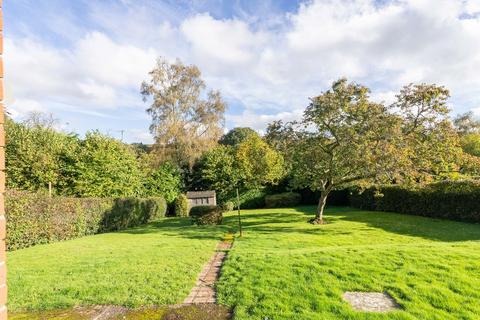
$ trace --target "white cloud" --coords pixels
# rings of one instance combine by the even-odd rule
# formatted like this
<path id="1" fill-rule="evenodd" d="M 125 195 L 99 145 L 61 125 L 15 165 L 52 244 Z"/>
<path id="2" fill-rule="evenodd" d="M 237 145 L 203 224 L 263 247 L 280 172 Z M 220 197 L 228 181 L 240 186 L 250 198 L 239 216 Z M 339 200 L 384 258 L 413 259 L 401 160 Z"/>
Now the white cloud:
<path id="1" fill-rule="evenodd" d="M 5 44 L 6 80 L 10 81 L 17 100 L 41 101 L 47 97 L 60 103 L 80 106 L 83 112 L 96 112 L 130 106 L 143 106 L 138 93 L 139 84 L 146 76 L 159 54 L 171 59 L 179 57 L 186 63 L 193 63 L 199 66 L 209 86 L 221 90 L 228 100 L 245 107 L 240 115 L 229 115 L 226 119 L 238 126 L 250 126 L 262 131 L 268 122 L 280 118 L 287 120 L 299 117 L 310 97 L 319 94 L 328 87 L 333 80 L 345 76 L 372 88 L 372 98 L 378 101 L 391 102 L 400 87 L 411 82 L 432 82 L 447 86 L 451 91 L 456 113 L 480 107 L 480 0 L 400 0 L 379 3 L 373 0 L 316 0 L 302 3 L 296 13 L 286 13 L 276 19 L 270 15 L 269 20 L 284 23 L 258 23 L 261 17 L 247 17 L 245 11 L 231 19 L 216 19 L 208 13 L 179 14 L 172 5 L 149 7 L 134 1 L 124 1 L 107 12 L 103 6 L 93 2 L 90 18 L 97 22 L 103 32 L 92 30 L 73 40 L 70 48 L 62 49 L 33 37 L 13 39 L 7 38 Z"/>
<path id="2" fill-rule="evenodd" d="M 44 113 L 48 110 L 37 101 L 26 99 L 18 99 L 7 107 L 6 111 L 13 119 L 20 120 L 26 115 L 32 112 L 40 112 Z"/>

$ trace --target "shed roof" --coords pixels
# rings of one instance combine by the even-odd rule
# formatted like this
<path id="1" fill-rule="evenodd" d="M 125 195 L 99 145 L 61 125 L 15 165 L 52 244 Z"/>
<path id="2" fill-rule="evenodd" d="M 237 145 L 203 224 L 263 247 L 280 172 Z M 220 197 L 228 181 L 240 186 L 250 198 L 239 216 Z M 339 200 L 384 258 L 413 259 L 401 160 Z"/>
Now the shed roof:
<path id="1" fill-rule="evenodd" d="M 211 197 L 215 197 L 216 194 L 214 190 L 208 190 L 206 191 L 188 191 L 186 194 L 187 198 L 191 199 L 196 198 L 202 198 Z"/>

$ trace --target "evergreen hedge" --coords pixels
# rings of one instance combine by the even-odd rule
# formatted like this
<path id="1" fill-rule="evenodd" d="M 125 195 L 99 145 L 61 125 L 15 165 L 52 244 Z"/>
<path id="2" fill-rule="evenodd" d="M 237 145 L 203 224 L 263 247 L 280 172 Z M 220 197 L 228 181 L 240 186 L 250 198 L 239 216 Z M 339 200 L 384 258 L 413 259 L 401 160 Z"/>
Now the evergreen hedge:
<path id="1" fill-rule="evenodd" d="M 58 197 L 49 198 L 46 194 L 9 190 L 5 195 L 5 204 L 7 223 L 7 238 L 6 242 L 8 250 L 14 250 L 35 245 L 70 239 L 103 232 L 123 229 L 143 224 L 165 215 L 166 209 L 166 201 L 162 198 L 139 199 L 135 198 L 116 199 L 110 198 L 80 198 Z"/>
<path id="2" fill-rule="evenodd" d="M 267 195 L 265 198 L 265 207 L 269 208 L 273 208 L 290 207 L 297 206 L 301 203 L 302 198 L 300 194 L 295 192 L 283 192 L 285 193 L 281 193 L 272 195 Z"/>
<path id="3" fill-rule="evenodd" d="M 480 182 L 470 181 L 444 181 L 425 186 L 421 188 L 408 188 L 397 186 L 382 186 L 369 188 L 365 190 L 351 189 L 349 198 L 351 206 L 362 209 L 368 210 L 389 211 L 401 213 L 454 220 L 460 221 L 480 223 Z"/>

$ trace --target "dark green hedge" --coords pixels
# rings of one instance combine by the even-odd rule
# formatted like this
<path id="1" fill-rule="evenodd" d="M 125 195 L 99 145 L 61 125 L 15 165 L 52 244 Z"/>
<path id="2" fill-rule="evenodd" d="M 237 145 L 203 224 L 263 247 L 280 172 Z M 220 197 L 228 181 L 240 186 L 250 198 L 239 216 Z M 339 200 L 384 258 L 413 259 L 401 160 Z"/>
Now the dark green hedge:
<path id="1" fill-rule="evenodd" d="M 241 209 L 256 209 L 265 207 L 265 197 L 267 194 L 265 190 L 259 189 L 253 189 L 251 190 L 245 190 L 240 192 L 240 205 Z M 237 200 L 236 193 L 232 193 L 232 194 L 228 196 L 224 199 L 219 199 L 223 202 L 232 202 L 236 209 L 237 205 Z"/>
<path id="2" fill-rule="evenodd" d="M 338 206 L 349 206 L 349 189 L 343 189 L 341 190 L 335 190 L 331 191 L 327 199 L 327 205 Z M 318 205 L 320 195 L 320 191 L 312 191 L 309 189 L 303 189 L 299 190 L 295 190 L 295 192 L 299 193 L 302 199 L 300 204 L 307 205 Z"/>
<path id="3" fill-rule="evenodd" d="M 369 210 L 388 211 L 439 218 L 469 222 L 480 222 L 480 183 L 471 181 L 443 181 L 445 182 L 434 183 L 422 188 L 406 188 L 398 186 L 392 186 L 372 187 L 362 191 L 358 189 L 352 189 L 350 193 L 350 204 L 354 207 Z"/>
<path id="4" fill-rule="evenodd" d="M 143 199 L 129 198 L 123 199 L 101 198 L 78 198 L 56 197 L 50 198 L 44 194 L 19 191 L 8 191 L 5 196 L 5 204 L 7 220 L 7 250 L 14 250 L 35 245 L 70 239 L 74 238 L 108 231 L 119 230 L 140 225 L 165 215 L 166 209 L 166 201 L 162 198 Z"/>
<path id="5" fill-rule="evenodd" d="M 283 192 L 285 193 L 281 193 L 272 195 L 267 195 L 265 198 L 265 207 L 270 208 L 274 208 L 289 207 L 298 206 L 300 203 L 302 199 L 300 194 L 295 192 Z"/>
<path id="6" fill-rule="evenodd" d="M 194 224 L 203 225 L 217 225 L 222 223 L 223 217 L 223 209 L 221 206 L 209 205 L 204 206 L 195 206 L 190 209 L 190 216 Z"/>

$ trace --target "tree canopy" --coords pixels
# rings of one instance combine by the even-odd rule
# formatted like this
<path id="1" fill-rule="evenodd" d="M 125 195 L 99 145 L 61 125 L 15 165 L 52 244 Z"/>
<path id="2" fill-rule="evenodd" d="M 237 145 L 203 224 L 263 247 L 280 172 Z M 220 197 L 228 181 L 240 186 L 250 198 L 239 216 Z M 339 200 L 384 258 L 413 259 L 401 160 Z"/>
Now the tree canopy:
<path id="1" fill-rule="evenodd" d="M 205 92 L 205 84 L 201 77 L 200 69 L 193 65 L 184 65 L 179 59 L 173 64 L 162 58 L 158 58 L 155 68 L 149 73 L 150 79 L 141 84 L 141 93 L 146 101 L 151 97 L 151 104 L 147 111 L 152 118 L 150 129 L 155 138 L 155 151 L 160 161 L 169 160 L 180 166 L 187 166 L 192 169 L 194 162 L 206 151 L 215 146 L 222 134 L 226 105 L 218 91 Z"/>
<path id="2" fill-rule="evenodd" d="M 411 85 L 404 87 L 397 97 L 397 102 L 390 107 L 369 101 L 369 89 L 364 86 L 353 83 L 348 83 L 346 79 L 341 79 L 333 83 L 331 89 L 311 99 L 310 105 L 306 108 L 302 122 L 290 125 L 290 130 L 294 130 L 296 139 L 291 160 L 293 183 L 295 187 L 307 187 L 321 192 L 315 223 L 323 223 L 323 210 L 330 191 L 354 182 L 367 181 L 403 181 L 411 178 L 418 180 L 426 176 L 438 174 L 446 167 L 451 166 L 458 149 L 458 145 L 453 128 L 445 118 L 448 112 L 445 103 L 449 93 L 444 88 L 431 85 Z"/>
<path id="3" fill-rule="evenodd" d="M 232 129 L 224 135 L 222 137 L 219 141 L 220 144 L 225 145 L 236 146 L 253 136 L 255 136 L 259 137 L 258 133 L 254 130 L 252 128 L 246 127 L 237 127 Z"/>

